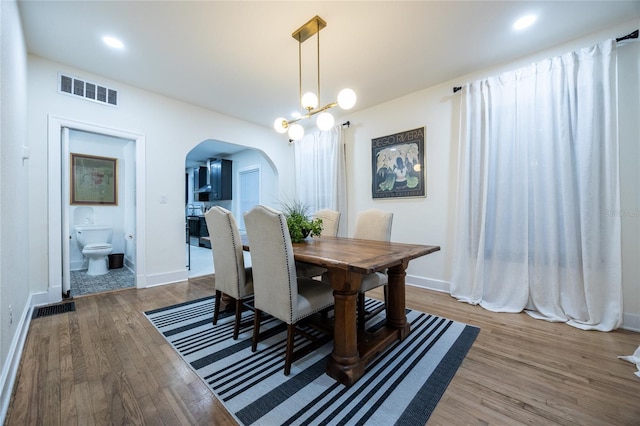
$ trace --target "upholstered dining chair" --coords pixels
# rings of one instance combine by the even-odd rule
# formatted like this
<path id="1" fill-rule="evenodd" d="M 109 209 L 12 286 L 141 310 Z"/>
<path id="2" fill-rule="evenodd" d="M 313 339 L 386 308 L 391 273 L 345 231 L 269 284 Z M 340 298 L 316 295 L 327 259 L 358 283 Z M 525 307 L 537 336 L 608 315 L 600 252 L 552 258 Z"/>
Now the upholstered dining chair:
<path id="1" fill-rule="evenodd" d="M 330 209 L 322 209 L 312 214 L 313 218 L 318 218 L 322 220 L 323 229 L 320 236 L 330 236 L 334 237 L 338 235 L 339 224 L 341 213 L 337 211 Z"/>
<path id="2" fill-rule="evenodd" d="M 357 217 L 353 238 L 383 241 L 390 241 L 391 232 L 393 217 L 393 213 L 374 208 L 360 212 Z M 386 272 L 376 272 L 363 277 L 360 291 L 358 295 L 358 327 L 363 330 L 367 320 L 385 309 L 386 305 L 386 287 L 385 290 L 385 304 L 380 308 L 370 312 L 365 312 L 365 293 L 370 290 L 388 284 L 388 276 Z"/>
<path id="3" fill-rule="evenodd" d="M 238 338 L 243 308 L 254 309 L 242 300 L 253 294 L 253 279 L 252 268 L 244 265 L 243 246 L 235 218 L 231 212 L 219 206 L 214 206 L 205 213 L 205 221 L 210 232 L 210 236 L 214 267 L 216 295 L 214 305 L 213 324 L 216 325 L 219 316 L 222 294 L 229 296 L 235 304 L 235 320 L 233 336 L 234 340 Z"/>
<path id="4" fill-rule="evenodd" d="M 341 213 L 330 209 L 320 209 L 312 215 L 314 219 L 317 218 L 321 219 L 323 228 L 320 236 L 330 236 L 334 237 L 337 236 Z M 296 262 L 296 269 L 297 275 L 310 278 L 320 276 L 327 271 L 326 268 L 302 262 Z"/>
<path id="5" fill-rule="evenodd" d="M 263 311 L 287 324 L 287 339 L 284 374 L 289 375 L 294 357 L 297 358 L 330 339 L 320 340 L 296 327 L 300 321 L 333 305 L 334 300 L 331 288 L 309 278 L 297 277 L 296 273 L 293 249 L 284 214 L 265 206 L 257 205 L 244 215 L 253 268 L 255 314 L 252 347 L 252 351 L 256 351 L 260 335 L 260 325 Z M 312 340 L 311 344 L 300 349 L 294 355 L 294 334 L 299 334 Z"/>

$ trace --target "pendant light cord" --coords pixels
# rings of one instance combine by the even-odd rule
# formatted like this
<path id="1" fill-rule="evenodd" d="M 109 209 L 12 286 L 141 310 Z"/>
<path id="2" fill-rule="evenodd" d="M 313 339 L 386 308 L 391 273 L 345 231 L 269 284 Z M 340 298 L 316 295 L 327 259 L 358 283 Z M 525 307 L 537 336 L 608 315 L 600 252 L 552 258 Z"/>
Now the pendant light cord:
<path id="1" fill-rule="evenodd" d="M 321 101 L 320 90 L 320 30 L 318 27 L 317 36 L 317 89 L 318 105 L 322 105 Z"/>

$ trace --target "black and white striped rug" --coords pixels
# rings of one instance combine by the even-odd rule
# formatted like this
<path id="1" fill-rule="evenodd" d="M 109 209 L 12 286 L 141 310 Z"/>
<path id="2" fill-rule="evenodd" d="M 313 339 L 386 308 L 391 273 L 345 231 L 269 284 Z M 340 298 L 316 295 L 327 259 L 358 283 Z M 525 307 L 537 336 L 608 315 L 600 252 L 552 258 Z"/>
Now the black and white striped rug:
<path id="1" fill-rule="evenodd" d="M 216 327 L 212 325 L 213 297 L 146 312 L 146 316 L 191 367 L 209 386 L 219 399 L 240 424 L 247 425 L 327 424 L 424 425 L 441 397 L 479 332 L 479 328 L 413 310 L 407 310 L 407 318 L 411 323 L 411 333 L 404 341 L 392 346 L 368 365 L 366 374 L 351 387 L 343 386 L 325 374 L 325 367 L 332 348 L 331 342 L 294 363 L 289 377 L 283 375 L 286 330 L 282 331 L 259 343 L 257 352 L 251 353 L 251 327 L 242 330 L 238 341 L 232 340 L 233 316 L 222 316 Z M 278 326 L 279 321 L 272 319 L 263 322 L 262 331 Z M 383 319 L 383 314 L 367 323 L 368 328 L 374 326 Z M 368 298 L 367 305 L 373 307 L 381 302 Z M 248 310 L 245 315 L 248 320 L 254 316 Z"/>

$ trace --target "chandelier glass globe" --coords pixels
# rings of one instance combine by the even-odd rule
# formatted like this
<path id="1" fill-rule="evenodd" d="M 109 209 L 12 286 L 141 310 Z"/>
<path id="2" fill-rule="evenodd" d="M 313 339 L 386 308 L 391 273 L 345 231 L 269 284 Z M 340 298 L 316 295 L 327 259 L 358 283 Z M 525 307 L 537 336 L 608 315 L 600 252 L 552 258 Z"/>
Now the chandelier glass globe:
<path id="1" fill-rule="evenodd" d="M 323 131 L 326 131 L 331 129 L 334 125 L 334 117 L 328 112 L 324 112 L 320 114 L 319 114 L 316 120 L 316 124 L 319 129 Z"/>
<path id="2" fill-rule="evenodd" d="M 288 134 L 291 139 L 295 141 L 301 140 L 304 135 L 304 128 L 299 124 L 295 123 L 289 126 Z"/>
<path id="3" fill-rule="evenodd" d="M 356 94 L 352 89 L 347 88 L 340 91 L 337 98 L 337 103 L 341 109 L 348 110 L 352 108 L 355 104 L 357 99 Z"/>
<path id="4" fill-rule="evenodd" d="M 301 101 L 302 107 L 307 110 L 311 110 L 315 109 L 318 105 L 318 100 L 317 96 L 313 93 L 311 92 L 307 92 L 302 96 Z"/>
<path id="5" fill-rule="evenodd" d="M 274 128 L 277 132 L 282 134 L 287 132 L 287 127 L 285 127 L 287 121 L 285 118 L 279 117 L 274 122 Z"/>

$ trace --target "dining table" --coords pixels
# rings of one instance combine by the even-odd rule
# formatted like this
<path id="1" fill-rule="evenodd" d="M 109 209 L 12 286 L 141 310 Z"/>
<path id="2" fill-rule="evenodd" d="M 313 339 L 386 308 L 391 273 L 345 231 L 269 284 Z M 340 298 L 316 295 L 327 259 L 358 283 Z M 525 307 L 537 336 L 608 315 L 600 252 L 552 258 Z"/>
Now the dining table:
<path id="1" fill-rule="evenodd" d="M 334 311 L 333 350 L 327 365 L 326 374 L 348 387 L 364 375 L 367 364 L 390 345 L 405 338 L 410 332 L 410 326 L 406 317 L 405 284 L 406 270 L 410 261 L 440 250 L 439 246 L 380 241 L 338 237 L 321 236 L 317 238 L 307 238 L 304 242 L 292 244 L 295 261 L 326 267 L 329 284 L 332 288 L 335 300 Z M 357 298 L 363 276 L 376 272 L 387 270 L 388 280 L 386 296 L 386 320 L 383 326 L 374 331 L 358 330 L 357 323 Z M 249 241 L 243 240 L 244 248 L 249 251 Z"/>

